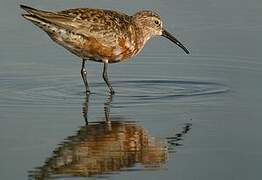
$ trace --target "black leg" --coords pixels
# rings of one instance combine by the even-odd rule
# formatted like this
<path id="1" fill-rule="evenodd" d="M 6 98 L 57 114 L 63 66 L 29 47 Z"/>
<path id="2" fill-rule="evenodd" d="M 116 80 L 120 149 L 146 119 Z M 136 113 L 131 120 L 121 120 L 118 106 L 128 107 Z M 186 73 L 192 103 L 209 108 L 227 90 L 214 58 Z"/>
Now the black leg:
<path id="1" fill-rule="evenodd" d="M 107 70 L 108 62 L 104 62 L 103 73 L 103 78 L 107 85 L 110 90 L 110 93 L 113 94 L 115 93 L 112 86 L 111 85 L 108 79 Z"/>
<path id="2" fill-rule="evenodd" d="M 85 63 L 86 59 L 83 59 L 82 62 L 81 75 L 84 82 L 84 84 L 86 89 L 86 93 L 89 94 L 90 92 L 87 80 L 87 72 L 85 68 Z"/>

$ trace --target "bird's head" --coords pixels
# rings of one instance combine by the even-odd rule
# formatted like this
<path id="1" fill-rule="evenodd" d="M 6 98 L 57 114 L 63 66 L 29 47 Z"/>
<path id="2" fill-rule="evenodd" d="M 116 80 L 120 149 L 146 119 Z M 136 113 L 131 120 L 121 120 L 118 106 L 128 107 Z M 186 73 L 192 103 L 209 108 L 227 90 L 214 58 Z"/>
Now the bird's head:
<path id="1" fill-rule="evenodd" d="M 145 41 L 149 40 L 151 37 L 156 36 L 161 36 L 165 37 L 170 40 L 181 48 L 188 54 L 189 54 L 189 51 L 183 46 L 181 42 L 180 42 L 172 35 L 166 30 L 163 27 L 163 23 L 159 15 L 159 14 L 156 13 L 152 11 L 147 10 L 143 10 L 134 14 L 133 17 L 134 22 L 139 29 L 141 29 L 142 34 L 145 38 Z"/>

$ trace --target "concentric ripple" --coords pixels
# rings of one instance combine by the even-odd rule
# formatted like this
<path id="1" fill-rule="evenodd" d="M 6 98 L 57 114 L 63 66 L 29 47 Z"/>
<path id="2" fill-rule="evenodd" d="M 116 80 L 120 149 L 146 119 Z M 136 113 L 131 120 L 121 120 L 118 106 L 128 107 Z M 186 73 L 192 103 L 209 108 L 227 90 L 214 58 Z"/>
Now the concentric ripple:
<path id="1" fill-rule="evenodd" d="M 116 91 L 115 99 L 118 99 L 125 104 L 161 103 L 169 101 L 175 98 L 184 98 L 191 97 L 192 101 L 195 97 L 212 95 L 214 96 L 218 94 L 227 92 L 229 89 L 224 85 L 212 82 L 188 81 L 157 79 L 159 80 L 151 79 L 142 79 L 137 80 L 127 80 L 111 81 Z M 79 105 L 83 100 L 85 93 L 83 92 L 84 88 L 80 81 L 61 79 L 63 80 L 56 80 L 56 83 L 52 83 L 52 85 L 46 86 L 42 86 L 46 83 L 41 83 L 40 87 L 27 88 L 25 85 L 22 90 L 15 86 L 6 88 L 6 94 L 5 99 L 0 100 L 5 102 L 6 105 L 43 105 L 66 106 Z M 102 81 L 98 83 L 90 83 L 91 90 L 95 96 L 99 97 L 107 94 L 105 85 Z M 104 101 L 104 98 L 96 98 L 99 100 Z"/>
<path id="2" fill-rule="evenodd" d="M 127 104 L 160 103 L 166 103 L 170 102 L 175 99 L 178 100 L 178 99 L 183 101 L 187 100 L 187 102 L 192 102 L 196 100 L 199 101 L 205 97 L 213 97 L 219 94 L 229 92 L 229 88 L 221 84 L 212 82 L 189 81 L 175 80 L 152 80 L 149 79 L 145 80 L 141 80 L 119 81 L 114 83 L 119 91 L 118 96 L 124 98 Z"/>

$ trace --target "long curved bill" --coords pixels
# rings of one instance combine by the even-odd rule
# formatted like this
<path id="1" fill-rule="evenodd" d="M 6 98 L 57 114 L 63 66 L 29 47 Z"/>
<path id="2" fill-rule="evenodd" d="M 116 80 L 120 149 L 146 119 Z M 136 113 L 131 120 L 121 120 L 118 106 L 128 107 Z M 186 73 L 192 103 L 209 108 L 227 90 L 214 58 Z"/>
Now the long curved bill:
<path id="1" fill-rule="evenodd" d="M 165 37 L 170 40 L 181 48 L 188 54 L 189 54 L 189 51 L 184 47 L 182 43 L 178 41 L 175 37 L 165 30 L 162 31 L 162 36 Z"/>

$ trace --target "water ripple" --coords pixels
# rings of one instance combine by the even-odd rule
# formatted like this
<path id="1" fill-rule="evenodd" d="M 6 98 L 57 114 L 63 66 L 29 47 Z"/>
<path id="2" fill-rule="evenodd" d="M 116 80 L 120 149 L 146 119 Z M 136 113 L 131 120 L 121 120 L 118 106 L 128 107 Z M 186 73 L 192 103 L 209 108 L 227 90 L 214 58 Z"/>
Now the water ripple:
<path id="1" fill-rule="evenodd" d="M 206 82 L 186 80 L 147 79 L 137 80 L 125 80 L 111 81 L 116 91 L 116 97 L 122 102 L 126 104 L 160 103 L 169 101 L 175 98 L 184 98 L 191 97 L 193 101 L 195 97 L 211 95 L 214 95 L 227 92 L 229 88 L 222 84 L 211 82 Z M 7 94 L 0 100 L 6 105 L 41 105 L 78 105 L 81 103 L 84 92 L 82 91 L 84 88 L 80 81 L 76 81 L 72 80 L 68 81 L 64 79 L 61 81 L 55 80 L 57 81 L 53 85 L 28 88 L 28 86 L 23 86 L 24 89 L 20 89 L 16 86 L 10 87 L 10 84 L 5 84 L 8 88 L 3 87 L 4 91 L 2 93 Z M 105 84 L 102 82 L 90 83 L 91 89 L 96 96 L 103 96 L 107 93 Z"/>

